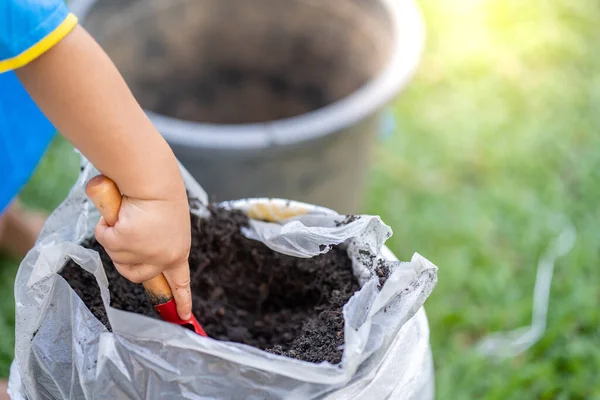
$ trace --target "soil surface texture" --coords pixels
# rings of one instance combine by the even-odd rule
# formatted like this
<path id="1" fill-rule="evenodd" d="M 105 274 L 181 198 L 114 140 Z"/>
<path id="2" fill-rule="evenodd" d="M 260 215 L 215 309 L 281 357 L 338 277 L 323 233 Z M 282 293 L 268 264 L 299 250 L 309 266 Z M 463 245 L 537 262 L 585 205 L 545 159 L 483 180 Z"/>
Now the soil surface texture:
<path id="1" fill-rule="evenodd" d="M 202 219 L 192 215 L 192 245 L 189 259 L 192 278 L 192 287 L 195 315 L 211 338 L 244 343 L 277 354 L 316 363 L 326 361 L 336 364 L 340 362 L 344 340 L 342 307 L 360 287 L 352 272 L 351 262 L 343 249 L 334 246 L 325 254 L 309 259 L 296 258 L 274 252 L 261 243 L 244 237 L 239 229 L 248 225 L 248 219 L 242 212 L 210 207 L 211 218 Z M 159 318 L 147 300 L 142 285 L 130 283 L 118 273 L 104 249 L 94 239 L 82 244 L 99 252 L 110 284 L 111 305 L 116 308 Z M 61 273 L 95 316 L 110 329 L 95 277 L 70 260 Z"/>

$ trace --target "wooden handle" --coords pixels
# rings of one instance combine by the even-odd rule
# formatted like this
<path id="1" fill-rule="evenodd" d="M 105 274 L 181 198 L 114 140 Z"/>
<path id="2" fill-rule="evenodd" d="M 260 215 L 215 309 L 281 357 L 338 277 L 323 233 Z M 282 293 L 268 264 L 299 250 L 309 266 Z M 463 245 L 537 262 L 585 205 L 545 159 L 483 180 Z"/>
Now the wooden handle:
<path id="1" fill-rule="evenodd" d="M 91 179 L 86 186 L 86 193 L 89 198 L 97 208 L 109 226 L 113 226 L 117 223 L 122 200 L 122 196 L 115 182 L 103 175 L 99 175 Z M 162 273 L 150 280 L 143 282 L 144 287 L 148 295 L 150 301 L 153 305 L 162 304 L 172 299 L 172 292 L 163 274 Z"/>
<path id="2" fill-rule="evenodd" d="M 99 175 L 92 178 L 86 186 L 86 193 L 88 197 L 94 204 L 101 214 L 109 226 L 114 226 L 118 220 L 118 217 L 122 201 L 122 196 L 115 182 L 103 175 Z"/>

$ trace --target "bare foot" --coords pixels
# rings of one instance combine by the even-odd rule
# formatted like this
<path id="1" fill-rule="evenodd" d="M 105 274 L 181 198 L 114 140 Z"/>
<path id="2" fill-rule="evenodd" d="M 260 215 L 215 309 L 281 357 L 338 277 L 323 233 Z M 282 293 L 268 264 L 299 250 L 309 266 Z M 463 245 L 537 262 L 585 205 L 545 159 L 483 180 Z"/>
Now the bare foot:
<path id="1" fill-rule="evenodd" d="M 0 380 L 0 400 L 10 400 L 10 396 L 9 396 L 7 391 L 8 385 L 6 380 Z"/>
<path id="2" fill-rule="evenodd" d="M 0 218 L 0 251 L 4 251 L 12 255 L 23 258 L 34 245 L 37 238 L 44 224 L 46 218 L 43 214 L 25 210 L 16 200 L 5 212 Z"/>

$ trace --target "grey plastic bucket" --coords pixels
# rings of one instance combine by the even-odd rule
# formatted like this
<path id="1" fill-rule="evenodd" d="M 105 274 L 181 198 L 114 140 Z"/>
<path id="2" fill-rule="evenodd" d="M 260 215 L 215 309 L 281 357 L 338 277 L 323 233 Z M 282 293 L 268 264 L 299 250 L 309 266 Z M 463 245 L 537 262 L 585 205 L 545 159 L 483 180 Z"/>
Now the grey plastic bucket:
<path id="1" fill-rule="evenodd" d="M 419 61 L 424 41 L 424 27 L 418 8 L 412 0 L 169 0 L 78 0 L 70 3 L 71 9 L 112 58 L 151 119 L 169 143 L 179 159 L 215 201 L 251 197 L 282 197 L 330 207 L 344 213 L 356 212 L 360 207 L 373 146 L 381 124 L 381 113 L 386 104 L 396 96 L 408 81 Z"/>

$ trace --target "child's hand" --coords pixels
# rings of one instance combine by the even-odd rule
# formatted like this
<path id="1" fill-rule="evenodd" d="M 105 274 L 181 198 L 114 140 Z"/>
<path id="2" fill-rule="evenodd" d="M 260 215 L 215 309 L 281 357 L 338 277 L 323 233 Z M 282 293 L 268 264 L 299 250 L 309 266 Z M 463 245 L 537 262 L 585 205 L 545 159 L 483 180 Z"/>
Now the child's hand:
<path id="1" fill-rule="evenodd" d="M 96 237 L 106 250 L 121 274 L 135 282 L 143 282 L 163 272 L 172 290 L 180 318 L 187 319 L 191 313 L 190 276 L 188 266 L 188 257 L 191 240 L 190 218 L 185 189 L 176 159 L 169 146 L 145 114 L 109 58 L 83 28 L 77 26 L 56 45 L 27 65 L 14 71 L 36 103 L 57 129 L 104 175 L 111 178 L 125 195 L 115 227 L 109 227 L 102 219 L 96 229 Z"/>
<path id="2" fill-rule="evenodd" d="M 192 304 L 188 260 L 191 242 L 190 214 L 184 190 L 183 195 L 179 194 L 166 199 L 146 200 L 123 197 L 118 220 L 114 227 L 109 227 L 103 217 L 95 228 L 95 235 L 98 241 L 105 249 L 113 261 L 119 273 L 131 281 L 137 283 L 149 280 L 161 273 L 163 273 L 172 290 L 179 316 L 184 320 L 190 317 Z"/>

